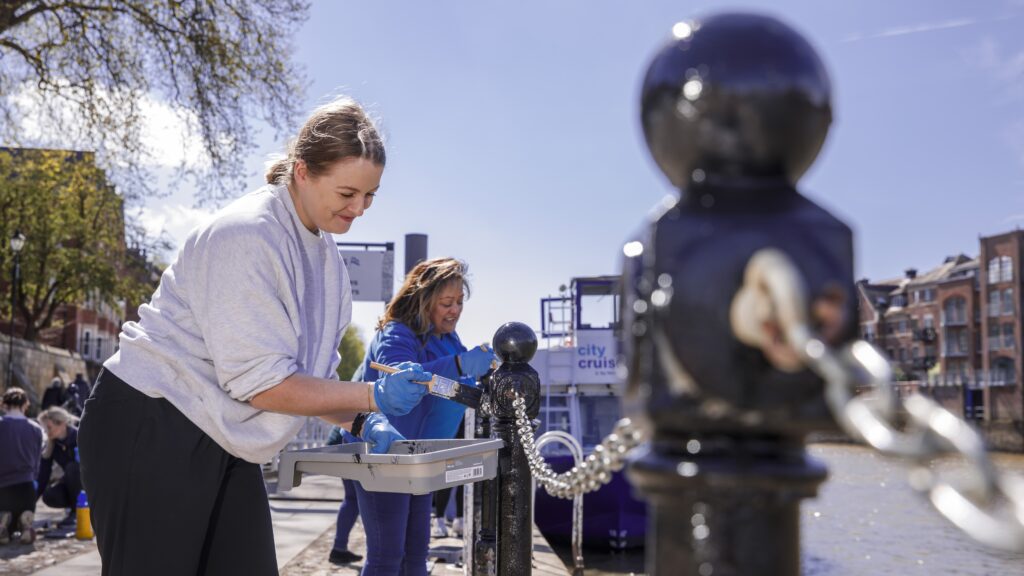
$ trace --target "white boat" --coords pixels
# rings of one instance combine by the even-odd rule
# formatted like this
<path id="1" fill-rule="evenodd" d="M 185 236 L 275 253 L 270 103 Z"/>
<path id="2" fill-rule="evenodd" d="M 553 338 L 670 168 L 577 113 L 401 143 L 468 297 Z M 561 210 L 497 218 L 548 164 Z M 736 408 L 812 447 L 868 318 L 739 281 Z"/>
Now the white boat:
<path id="1" fill-rule="evenodd" d="M 625 385 L 617 366 L 619 318 L 619 276 L 575 277 L 560 295 L 541 299 L 541 347 L 530 364 L 539 372 L 542 393 L 537 436 L 553 429 L 570 433 L 581 445 L 586 455 L 609 434 L 621 415 L 621 398 Z M 617 472 L 607 486 L 585 496 L 583 506 L 583 542 L 585 546 L 618 549 L 643 545 L 646 523 L 646 505 L 632 496 L 631 489 L 622 472 Z M 572 529 L 572 501 L 554 498 L 539 486 L 536 493 L 535 522 L 549 540 L 570 541 Z M 546 460 L 557 473 L 573 467 L 572 456 L 566 447 L 553 442 L 541 449 Z"/>

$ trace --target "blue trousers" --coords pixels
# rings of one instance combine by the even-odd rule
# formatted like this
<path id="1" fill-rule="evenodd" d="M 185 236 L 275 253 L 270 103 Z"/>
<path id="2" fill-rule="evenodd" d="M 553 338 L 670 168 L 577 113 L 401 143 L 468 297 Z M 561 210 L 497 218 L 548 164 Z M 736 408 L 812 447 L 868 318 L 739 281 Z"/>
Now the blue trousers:
<path id="1" fill-rule="evenodd" d="M 345 497 L 338 511 L 336 526 L 336 534 L 333 546 L 333 550 L 344 551 L 348 550 L 348 541 L 350 532 L 354 525 L 359 515 L 359 508 L 356 491 L 356 482 L 348 479 L 342 479 Z"/>
<path id="2" fill-rule="evenodd" d="M 426 565 L 430 539 L 429 530 L 430 526 L 431 494 L 417 495 L 366 491 L 357 482 L 356 489 L 359 508 L 366 534 L 367 552 L 361 576 L 426 576 Z"/>

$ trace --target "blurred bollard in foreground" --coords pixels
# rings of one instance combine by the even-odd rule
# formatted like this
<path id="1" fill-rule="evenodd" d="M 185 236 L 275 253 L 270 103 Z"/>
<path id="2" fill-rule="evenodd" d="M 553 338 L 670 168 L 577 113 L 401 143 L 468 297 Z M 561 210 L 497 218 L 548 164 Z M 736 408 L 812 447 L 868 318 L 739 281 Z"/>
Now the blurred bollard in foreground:
<path id="1" fill-rule="evenodd" d="M 771 318 L 780 310 L 764 310 L 764 300 L 739 296 L 751 259 L 768 247 L 795 263 L 811 306 L 808 314 L 823 340 L 834 346 L 856 337 L 851 229 L 795 190 L 795 184 L 816 158 L 831 124 L 830 83 L 822 62 L 803 36 L 774 18 L 750 14 L 722 14 L 675 25 L 672 41 L 654 56 L 643 83 L 641 119 L 651 155 L 681 194 L 663 202 L 633 241 L 625 244 L 623 318 L 624 363 L 628 371 L 626 413 L 646 427 L 648 441 L 631 459 L 627 476 L 650 505 L 646 568 L 649 575 L 780 576 L 800 574 L 799 500 L 814 496 L 827 470 L 805 453 L 806 433 L 835 427 L 820 378 L 803 367 Z"/>

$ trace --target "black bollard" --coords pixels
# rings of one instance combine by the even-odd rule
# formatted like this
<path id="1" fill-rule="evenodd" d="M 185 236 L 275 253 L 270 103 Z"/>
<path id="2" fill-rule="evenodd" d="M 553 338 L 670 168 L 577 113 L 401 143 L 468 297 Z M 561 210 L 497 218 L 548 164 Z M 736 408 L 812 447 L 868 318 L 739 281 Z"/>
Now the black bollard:
<path id="1" fill-rule="evenodd" d="M 648 442 L 631 458 L 627 477 L 650 504 L 646 560 L 648 575 L 783 576 L 800 574 L 799 502 L 814 495 L 826 476 L 825 468 L 806 454 L 804 440 L 807 432 L 835 428 L 818 376 L 793 363 L 777 331 L 769 340 L 776 345 L 757 348 L 742 344 L 733 331 L 730 314 L 750 257 L 767 246 L 781 251 L 796 264 L 813 305 L 815 326 L 833 346 L 857 336 L 852 271 L 852 234 L 848 227 L 796 191 L 796 182 L 817 156 L 831 121 L 830 85 L 824 66 L 806 40 L 779 20 L 761 15 L 723 14 L 675 26 L 674 39 L 653 58 L 642 86 L 642 124 L 653 158 L 681 193 L 678 201 L 666 202 L 624 250 L 624 362 L 628 372 L 625 411 L 647 429 Z M 758 327 L 770 333 L 779 327 L 766 325 Z"/>
<path id="2" fill-rule="evenodd" d="M 518 431 L 513 402 L 517 395 L 525 401 L 527 417 L 532 420 L 537 416 L 540 406 L 540 385 L 538 373 L 527 363 L 537 350 L 537 339 L 532 329 L 523 323 L 511 322 L 503 325 L 496 332 L 492 342 L 495 351 L 503 363 L 490 375 L 489 392 L 492 412 L 490 437 L 503 439 L 504 447 L 499 451 L 497 476 L 487 488 L 495 490 L 496 494 L 487 498 L 498 504 L 494 519 L 497 523 L 497 574 L 501 576 L 519 576 L 531 573 L 532 537 L 532 476 Z M 489 509 L 486 501 L 482 504 L 482 524 L 488 523 L 483 514 Z"/>
<path id="3" fill-rule="evenodd" d="M 473 525 L 476 531 L 476 535 L 468 535 L 473 539 L 472 576 L 492 576 L 497 573 L 497 543 L 498 521 L 497 511 L 498 479 L 496 478 L 475 483 L 473 487 Z M 475 411 L 474 436 L 478 438 L 491 437 L 491 418 L 482 410 Z M 490 377 L 493 373 L 489 373 L 480 379 L 480 386 L 486 398 L 490 397 Z"/>

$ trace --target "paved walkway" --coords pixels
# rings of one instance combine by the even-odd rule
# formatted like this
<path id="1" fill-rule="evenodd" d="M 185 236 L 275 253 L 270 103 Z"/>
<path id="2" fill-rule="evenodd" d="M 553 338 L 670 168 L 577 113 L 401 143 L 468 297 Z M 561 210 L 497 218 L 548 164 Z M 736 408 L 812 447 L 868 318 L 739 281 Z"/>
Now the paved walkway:
<path id="1" fill-rule="evenodd" d="M 277 494 L 272 478 L 268 485 L 278 564 L 284 574 L 293 575 L 307 574 L 358 575 L 362 562 L 347 566 L 334 566 L 327 561 L 338 507 L 344 495 L 341 481 L 335 477 L 305 475 L 302 485 L 288 492 Z M 38 576 L 98 576 L 101 566 L 98 552 L 93 550 L 34 573 Z M 534 530 L 534 567 L 532 573 L 538 576 L 567 576 L 568 572 L 537 530 Z M 350 536 L 350 550 L 365 555 L 365 540 L 361 523 L 357 523 Z M 462 575 L 462 569 L 453 564 L 440 562 L 433 565 L 431 575 Z M 450 550 L 461 549 L 462 539 L 450 538 L 431 541 L 432 548 L 443 547 Z"/>

